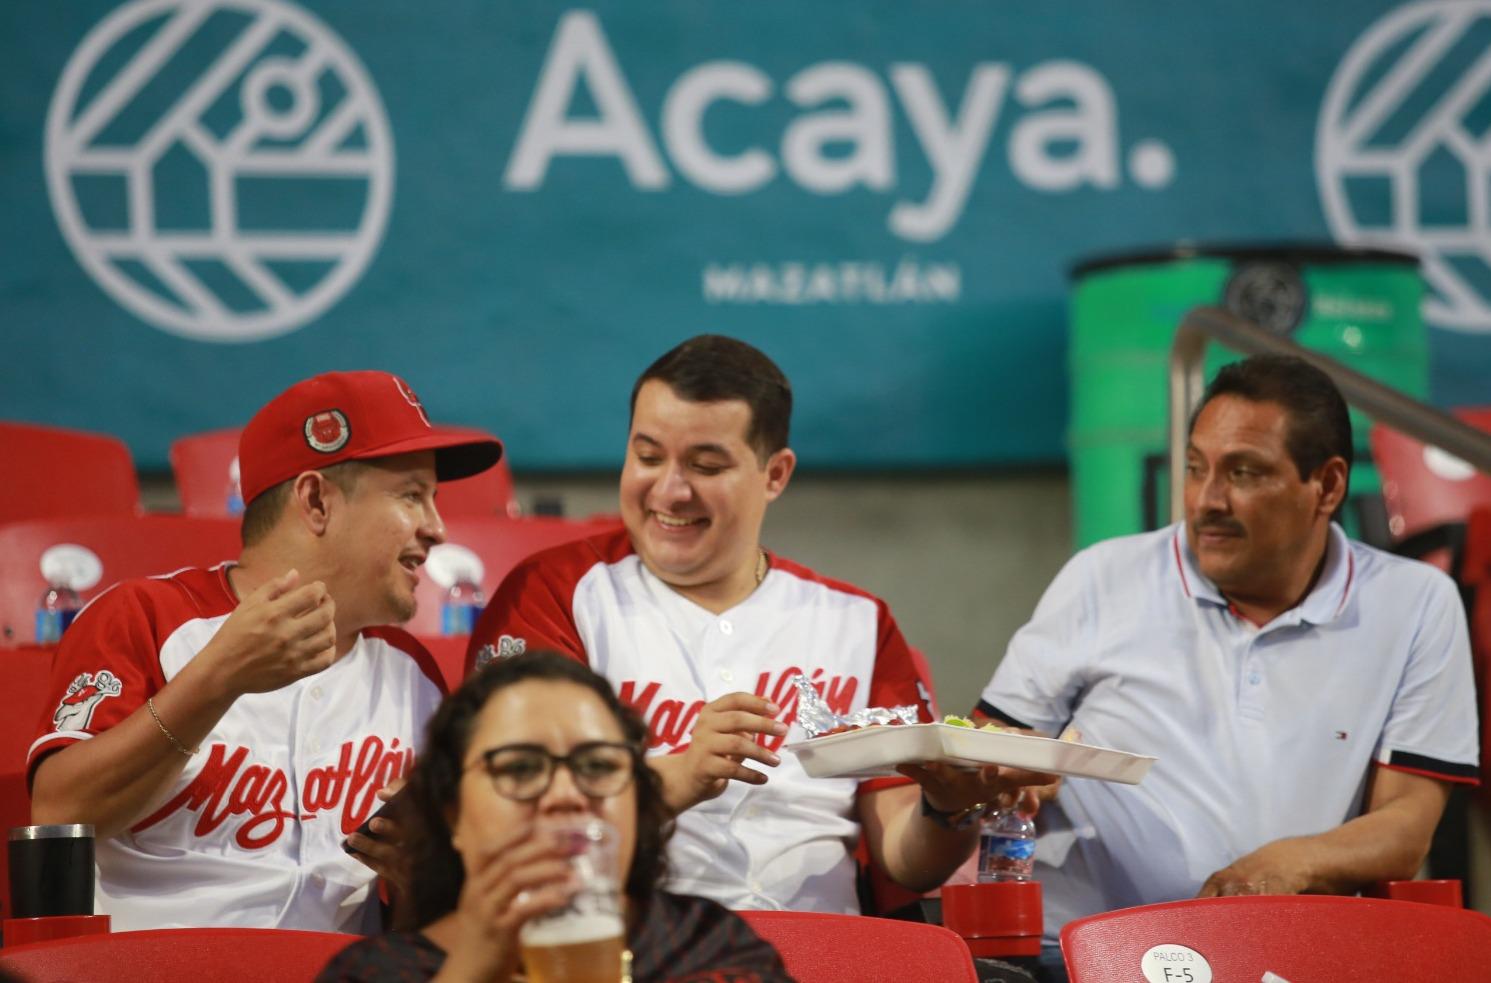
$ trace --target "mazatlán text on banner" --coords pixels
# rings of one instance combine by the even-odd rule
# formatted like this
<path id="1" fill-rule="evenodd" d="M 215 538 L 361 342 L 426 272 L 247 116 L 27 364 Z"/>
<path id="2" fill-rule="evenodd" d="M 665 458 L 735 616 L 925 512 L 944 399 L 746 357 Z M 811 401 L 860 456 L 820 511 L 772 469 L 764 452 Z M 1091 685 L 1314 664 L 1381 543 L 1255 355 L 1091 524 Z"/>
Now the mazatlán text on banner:
<path id="1" fill-rule="evenodd" d="M 0 416 L 112 431 L 127 439 L 143 467 L 163 467 L 169 441 L 183 433 L 240 424 L 268 392 L 319 370 L 357 366 L 394 369 L 453 421 L 500 430 L 519 468 L 611 467 L 619 406 L 649 355 L 703 330 L 738 335 L 766 349 L 798 384 L 794 445 L 823 466 L 956 466 L 1058 461 L 1065 455 L 1067 271 L 1083 256 L 1180 243 L 1327 242 L 1409 249 L 1423 258 L 1436 402 L 1478 403 L 1491 361 L 1491 2 L 1336 0 L 1321 3 L 992 5 L 974 0 L 929 3 L 670 0 L 652 4 L 463 0 L 420 6 L 386 0 L 75 0 L 64 5 L 0 4 L 1 161 L 0 310 L 8 355 L 0 364 Z"/>

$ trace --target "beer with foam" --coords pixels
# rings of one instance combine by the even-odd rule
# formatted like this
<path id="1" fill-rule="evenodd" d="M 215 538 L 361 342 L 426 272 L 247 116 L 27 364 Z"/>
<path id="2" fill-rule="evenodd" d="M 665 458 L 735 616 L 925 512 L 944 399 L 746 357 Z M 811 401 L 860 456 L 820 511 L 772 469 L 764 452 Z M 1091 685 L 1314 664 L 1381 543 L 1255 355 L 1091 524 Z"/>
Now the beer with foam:
<path id="1" fill-rule="evenodd" d="M 526 926 L 522 932 L 521 945 L 522 958 L 530 983 L 617 983 L 621 980 L 625 938 L 621 918 L 616 915 L 596 912 L 562 916 Z"/>
<path id="2" fill-rule="evenodd" d="M 617 855 L 617 831 L 607 823 L 592 817 L 575 820 L 562 820 L 546 824 L 545 832 L 561 844 L 581 887 L 564 907 L 529 920 L 520 930 L 521 953 L 530 983 L 620 983 L 623 975 L 623 956 L 626 946 Z"/>

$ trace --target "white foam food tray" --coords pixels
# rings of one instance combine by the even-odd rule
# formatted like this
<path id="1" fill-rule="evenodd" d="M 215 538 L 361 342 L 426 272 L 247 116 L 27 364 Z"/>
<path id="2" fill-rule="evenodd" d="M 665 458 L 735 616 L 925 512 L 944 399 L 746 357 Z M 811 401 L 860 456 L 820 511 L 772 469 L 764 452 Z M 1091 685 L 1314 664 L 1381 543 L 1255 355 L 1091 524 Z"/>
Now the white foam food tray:
<path id="1" fill-rule="evenodd" d="M 908 763 L 941 762 L 972 767 L 987 764 L 996 764 L 1074 777 L 1082 777 L 1138 785 L 1156 758 L 1101 747 L 1010 732 L 988 731 L 939 723 L 897 726 L 879 725 L 788 744 L 786 749 L 795 753 L 809 776 L 866 778 L 896 775 L 895 765 Z"/>

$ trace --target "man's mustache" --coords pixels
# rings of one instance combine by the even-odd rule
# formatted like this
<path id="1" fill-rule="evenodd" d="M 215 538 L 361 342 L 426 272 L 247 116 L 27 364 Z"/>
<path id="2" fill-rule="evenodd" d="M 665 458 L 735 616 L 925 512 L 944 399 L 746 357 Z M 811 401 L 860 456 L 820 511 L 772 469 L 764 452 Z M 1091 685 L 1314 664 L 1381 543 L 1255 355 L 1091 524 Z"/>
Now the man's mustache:
<path id="1" fill-rule="evenodd" d="M 1197 534 L 1214 533 L 1228 535 L 1245 535 L 1245 528 L 1241 523 L 1234 519 L 1216 515 L 1204 515 L 1194 524 Z"/>

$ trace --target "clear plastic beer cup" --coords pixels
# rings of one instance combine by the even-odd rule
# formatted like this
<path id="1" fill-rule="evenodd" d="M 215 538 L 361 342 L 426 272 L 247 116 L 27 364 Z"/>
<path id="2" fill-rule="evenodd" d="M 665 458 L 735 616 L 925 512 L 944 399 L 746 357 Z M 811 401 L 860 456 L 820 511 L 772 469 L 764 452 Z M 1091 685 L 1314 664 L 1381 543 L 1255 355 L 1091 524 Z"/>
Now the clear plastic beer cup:
<path id="1" fill-rule="evenodd" d="M 528 921 L 519 933 L 522 956 L 530 983 L 618 983 L 622 979 L 625 939 L 621 897 L 621 880 L 618 868 L 618 833 L 612 825 L 596 818 L 547 822 L 541 834 L 555 837 L 563 845 L 581 886 L 566 906 Z"/>

